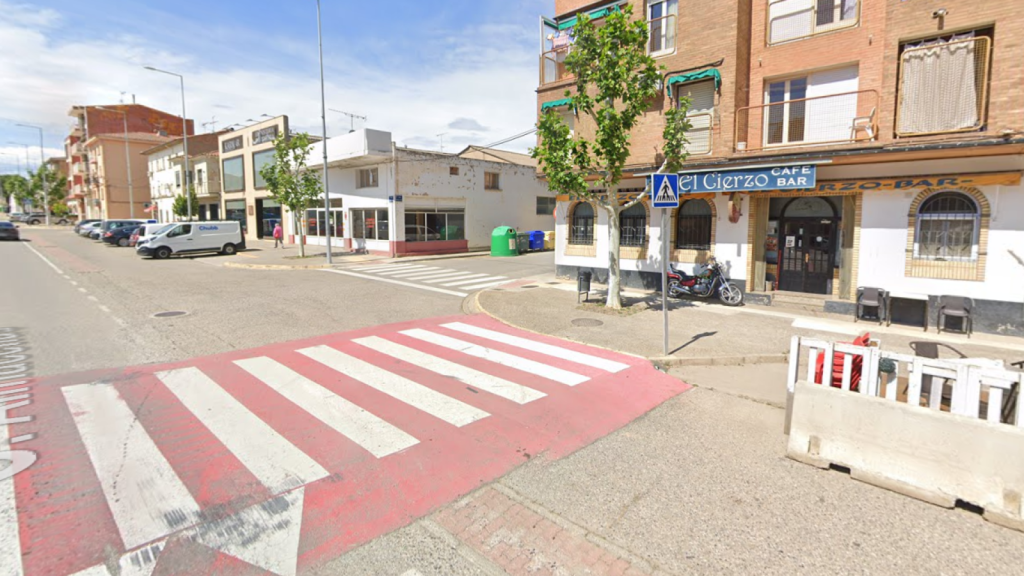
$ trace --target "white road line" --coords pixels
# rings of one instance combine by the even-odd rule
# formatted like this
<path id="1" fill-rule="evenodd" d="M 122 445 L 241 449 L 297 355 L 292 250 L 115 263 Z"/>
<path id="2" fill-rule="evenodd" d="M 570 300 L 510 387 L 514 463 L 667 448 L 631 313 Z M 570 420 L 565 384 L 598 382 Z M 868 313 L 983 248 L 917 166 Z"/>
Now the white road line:
<path id="1" fill-rule="evenodd" d="M 59 268 L 51 261 L 43 255 L 26 241 L 21 244 L 26 247 L 40 258 L 49 266 L 59 274 L 61 275 L 65 275 L 63 271 Z"/>
<path id="2" fill-rule="evenodd" d="M 477 274 L 466 272 L 462 272 L 454 274 L 450 274 L 427 281 L 427 283 L 434 284 L 456 280 L 463 280 L 471 278 L 477 278 L 483 276 L 488 276 L 485 274 Z"/>
<path id="3" fill-rule="evenodd" d="M 87 290 L 85 288 L 79 287 L 78 290 L 79 291 L 83 293 L 87 293 Z"/>
<path id="4" fill-rule="evenodd" d="M 402 574 L 401 576 L 424 576 L 421 572 L 414 568 L 412 568 Z"/>
<path id="5" fill-rule="evenodd" d="M 276 361 L 266 357 L 234 361 L 239 366 L 281 394 L 289 400 L 331 428 L 358 444 L 379 459 L 417 444 L 417 439 L 396 427 Z"/>
<path id="6" fill-rule="evenodd" d="M 375 272 L 372 274 L 383 276 L 395 276 L 414 272 L 424 272 L 430 270 L 436 270 L 436 267 L 424 266 L 413 266 L 400 270 L 388 270 L 380 272 Z"/>
<path id="7" fill-rule="evenodd" d="M 276 494 L 328 476 L 328 472 L 310 457 L 289 442 L 197 368 L 184 368 L 155 374 L 209 430 L 272 492 Z"/>
<path id="8" fill-rule="evenodd" d="M 112 310 L 103 305 L 99 305 L 99 309 L 104 312 L 106 313 L 110 313 L 111 311 Z"/>
<path id="9" fill-rule="evenodd" d="M 420 410 L 459 427 L 472 423 L 489 415 L 487 412 L 456 400 L 427 387 L 329 347 L 321 345 L 297 351 L 310 358 Z"/>
<path id="10" fill-rule="evenodd" d="M 447 287 L 451 286 L 455 286 L 463 284 L 468 284 L 480 282 L 485 280 L 491 278 L 491 276 L 487 274 L 473 274 L 475 275 L 466 276 L 461 278 L 454 282 L 446 283 L 441 285 Z"/>
<path id="11" fill-rule="evenodd" d="M 497 331 L 487 329 L 459 322 L 442 324 L 444 328 L 528 350 L 534 352 L 594 367 L 609 372 L 616 373 L 629 368 L 629 365 L 549 344 L 537 342 L 533 340 Z"/>
<path id="12" fill-rule="evenodd" d="M 320 269 L 324 272 L 334 273 L 364 279 L 382 282 L 441 293 L 454 296 L 462 297 L 466 297 L 468 293 L 447 290 L 430 286 L 426 286 L 421 283 L 413 283 L 370 275 L 332 269 Z"/>
<path id="13" fill-rule="evenodd" d="M 393 277 L 398 278 L 410 279 L 428 277 L 446 273 L 451 271 L 444 269 L 434 268 L 427 270 L 418 270 L 410 272 L 392 275 Z"/>
<path id="14" fill-rule="evenodd" d="M 520 404 L 524 404 L 546 396 L 546 394 L 530 388 L 420 351 L 376 336 L 352 340 L 355 342 L 376 351 L 453 379 L 467 385 L 472 386 Z"/>
<path id="15" fill-rule="evenodd" d="M 472 291 L 497 286 L 511 282 L 507 279 L 503 279 L 496 282 L 489 282 L 481 284 L 476 284 L 469 286 L 465 286 L 459 288 L 465 290 Z"/>
<path id="16" fill-rule="evenodd" d="M 72 385 L 61 390 L 100 482 L 105 497 L 126 549 L 131 549 L 193 524 L 199 520 L 200 507 L 112 384 L 97 384 Z"/>
<path id="17" fill-rule="evenodd" d="M 420 273 L 418 272 L 408 276 L 403 276 L 403 278 L 412 280 L 413 279 L 438 278 L 444 276 L 448 276 L 462 274 L 462 272 L 457 272 L 450 269 L 443 269 L 427 273 Z"/>
<path id="18" fill-rule="evenodd" d="M 401 333 L 423 341 L 454 350 L 539 376 L 564 384 L 572 386 L 588 381 L 588 377 L 510 354 L 421 329 L 409 329 Z"/>
<path id="19" fill-rule="evenodd" d="M 0 574 L 14 576 L 20 576 L 24 575 L 21 557 L 21 551 L 18 520 L 13 476 L 0 477 Z M 7 444 L 12 443 L 8 438 L 9 431 L 7 425 L 0 423 L 0 450 L 7 450 Z M 12 466 L 13 462 L 6 465 Z"/>
<path id="20" fill-rule="evenodd" d="M 98 298 L 97 298 L 94 296 L 91 295 L 86 298 L 90 300 L 90 301 L 97 302 L 98 302 Z"/>
<path id="21" fill-rule="evenodd" d="M 390 270 L 402 268 L 406 268 L 411 267 L 417 265 L 410 263 L 405 264 L 391 264 L 381 265 L 367 266 L 363 266 L 352 268 L 352 270 L 357 271 L 362 271 L 364 272 L 378 270 Z"/>
<path id="22" fill-rule="evenodd" d="M 71 284 L 74 286 L 78 286 L 78 282 L 76 281 L 71 281 Z"/>

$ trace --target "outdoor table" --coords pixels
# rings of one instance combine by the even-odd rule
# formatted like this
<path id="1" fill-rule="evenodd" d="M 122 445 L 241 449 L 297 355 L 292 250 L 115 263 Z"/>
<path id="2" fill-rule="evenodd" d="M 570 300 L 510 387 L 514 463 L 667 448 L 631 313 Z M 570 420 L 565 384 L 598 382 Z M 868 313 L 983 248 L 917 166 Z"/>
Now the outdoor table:
<path id="1" fill-rule="evenodd" d="M 890 327 L 892 320 L 892 300 L 897 299 L 912 300 L 919 301 L 924 303 L 924 314 L 923 323 L 924 331 L 927 332 L 930 313 L 930 304 L 929 295 L 911 292 L 893 291 L 888 291 L 886 297 L 886 325 Z"/>

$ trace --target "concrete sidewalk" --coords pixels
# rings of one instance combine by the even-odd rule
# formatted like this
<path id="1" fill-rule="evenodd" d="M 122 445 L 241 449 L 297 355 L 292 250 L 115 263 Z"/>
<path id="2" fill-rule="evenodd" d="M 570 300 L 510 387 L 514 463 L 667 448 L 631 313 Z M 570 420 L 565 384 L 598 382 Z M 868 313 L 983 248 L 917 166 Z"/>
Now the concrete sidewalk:
<path id="1" fill-rule="evenodd" d="M 224 261 L 224 267 L 272 270 L 296 270 L 331 268 L 326 262 L 326 250 L 324 246 L 309 245 L 305 246 L 305 257 L 299 256 L 299 245 L 289 244 L 275 249 L 273 241 L 261 240 L 246 240 L 247 250 L 237 253 L 237 258 Z M 459 254 L 412 256 L 398 258 L 343 250 L 332 246 L 333 267 L 340 267 L 370 263 L 407 262 L 459 258 L 467 258 L 487 256 L 488 252 L 472 252 Z"/>

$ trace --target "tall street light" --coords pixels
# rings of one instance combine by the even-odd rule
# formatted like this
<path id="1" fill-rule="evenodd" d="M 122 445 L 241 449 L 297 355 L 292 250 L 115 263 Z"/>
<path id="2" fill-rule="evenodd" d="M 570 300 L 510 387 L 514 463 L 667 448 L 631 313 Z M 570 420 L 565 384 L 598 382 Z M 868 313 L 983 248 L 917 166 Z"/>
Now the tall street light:
<path id="1" fill-rule="evenodd" d="M 44 137 L 42 127 L 20 123 L 16 126 L 34 129 L 38 130 L 39 134 L 39 141 L 41 162 L 39 171 L 41 179 L 42 187 L 45 216 L 45 223 L 48 227 L 51 223 L 46 178 L 46 166 L 44 148 Z"/>
<path id="2" fill-rule="evenodd" d="M 330 226 L 331 208 L 328 186 L 328 174 L 326 108 L 324 81 L 324 74 L 322 40 L 322 33 L 320 0 L 317 0 L 317 15 L 320 73 L 321 89 L 322 124 L 322 134 L 323 138 L 321 144 L 323 152 L 323 173 L 322 177 L 324 190 L 324 205 L 327 217 L 328 227 L 327 234 L 325 234 L 326 242 L 326 260 L 328 265 L 333 264 L 331 242 L 331 237 L 335 227 Z"/>
<path id="3" fill-rule="evenodd" d="M 190 172 L 188 148 L 187 125 L 184 84 L 183 76 L 179 74 L 159 69 L 149 66 L 145 66 L 145 69 L 178 77 L 180 81 L 182 105 L 183 139 L 185 178 L 185 192 L 188 216 L 188 220 L 192 221 L 192 207 L 190 189 L 189 190 Z"/>
<path id="4" fill-rule="evenodd" d="M 130 210 L 130 218 L 135 219 L 132 173 L 130 154 L 130 149 L 128 132 L 127 115 L 126 111 L 111 109 L 96 105 L 95 109 L 118 113 L 123 115 L 124 136 L 125 154 L 126 158 L 128 191 Z"/>

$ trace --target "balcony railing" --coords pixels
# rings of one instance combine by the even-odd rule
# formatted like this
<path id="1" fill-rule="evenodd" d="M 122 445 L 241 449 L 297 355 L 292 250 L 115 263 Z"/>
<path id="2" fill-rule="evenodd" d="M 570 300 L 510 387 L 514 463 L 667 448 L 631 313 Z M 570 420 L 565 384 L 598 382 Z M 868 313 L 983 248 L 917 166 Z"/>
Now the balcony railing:
<path id="1" fill-rule="evenodd" d="M 670 14 L 659 18 L 651 19 L 648 24 L 650 33 L 648 45 L 648 52 L 653 55 L 661 54 L 671 52 L 675 50 L 676 31 L 676 15 Z"/>
<path id="2" fill-rule="evenodd" d="M 571 45 L 560 48 L 554 49 L 540 55 L 540 85 L 561 81 L 573 77 L 566 68 L 564 63 L 566 56 L 571 52 Z"/>
<path id="3" fill-rule="evenodd" d="M 735 148 L 739 151 L 831 144 L 841 144 L 876 140 L 878 134 L 877 119 L 879 96 L 877 90 L 864 90 L 830 95 L 782 101 L 761 105 L 738 108 L 736 117 Z"/>
<path id="4" fill-rule="evenodd" d="M 980 130 L 985 123 L 986 113 L 989 61 L 991 52 L 990 37 L 977 37 L 905 48 L 901 54 L 898 88 L 899 92 L 896 116 L 896 134 L 901 137 L 918 136 Z"/>
<path id="5" fill-rule="evenodd" d="M 714 118 L 712 113 L 698 113 L 694 114 L 688 114 L 687 118 L 690 122 L 691 126 L 690 130 L 685 133 L 688 140 L 686 147 L 686 151 L 691 155 L 696 155 L 711 154 L 713 147 L 713 123 Z"/>
<path id="6" fill-rule="evenodd" d="M 815 36 L 855 26 L 859 23 L 862 0 L 773 0 L 769 2 L 766 29 L 767 44 L 771 45 Z"/>

